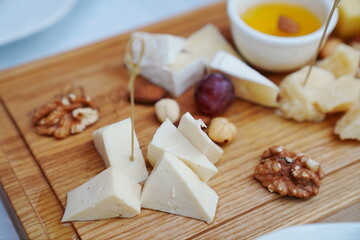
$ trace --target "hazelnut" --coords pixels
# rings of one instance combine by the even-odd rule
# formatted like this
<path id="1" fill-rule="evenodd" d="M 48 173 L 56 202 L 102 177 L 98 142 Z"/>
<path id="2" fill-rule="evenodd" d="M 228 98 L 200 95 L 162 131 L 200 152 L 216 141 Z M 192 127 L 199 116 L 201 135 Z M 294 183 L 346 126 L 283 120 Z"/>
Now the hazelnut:
<path id="1" fill-rule="evenodd" d="M 209 130 L 209 136 L 213 141 L 218 143 L 221 144 L 226 144 L 231 143 L 237 134 L 237 127 L 226 118 L 224 117 L 217 117 L 213 119 L 212 119 L 210 123 Z"/>
<path id="2" fill-rule="evenodd" d="M 178 104 L 175 100 L 167 98 L 165 98 L 156 102 L 155 107 L 156 116 L 160 122 L 164 122 L 167 118 L 168 119 L 173 123 L 177 121 L 179 117 L 180 113 L 180 108 Z"/>

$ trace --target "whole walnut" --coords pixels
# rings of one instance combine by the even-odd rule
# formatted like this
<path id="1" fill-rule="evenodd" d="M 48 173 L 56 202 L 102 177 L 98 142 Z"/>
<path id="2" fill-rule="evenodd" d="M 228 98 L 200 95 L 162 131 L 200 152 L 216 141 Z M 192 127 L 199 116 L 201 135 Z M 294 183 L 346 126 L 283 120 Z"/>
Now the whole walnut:
<path id="1" fill-rule="evenodd" d="M 324 174 L 319 163 L 301 153 L 296 153 L 289 151 L 281 146 L 274 146 L 264 151 L 260 164 L 255 167 L 254 178 L 258 180 L 265 187 L 271 192 L 276 192 L 283 196 L 291 196 L 306 199 L 317 194 L 320 186 L 320 181 L 324 176 Z"/>

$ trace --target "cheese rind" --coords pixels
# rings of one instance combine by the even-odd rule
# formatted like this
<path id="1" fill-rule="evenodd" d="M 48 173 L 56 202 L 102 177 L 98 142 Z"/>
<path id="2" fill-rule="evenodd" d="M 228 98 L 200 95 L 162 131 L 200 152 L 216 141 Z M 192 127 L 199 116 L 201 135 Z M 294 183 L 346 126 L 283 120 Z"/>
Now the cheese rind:
<path id="1" fill-rule="evenodd" d="M 123 120 L 103 127 L 93 132 L 93 140 L 96 148 L 100 154 L 103 160 L 106 167 L 110 167 L 115 166 L 121 171 L 128 176 L 138 182 L 141 182 L 147 179 L 148 173 L 146 168 L 144 159 L 135 132 L 134 135 L 134 160 L 132 161 L 130 160 L 131 152 L 131 122 L 130 118 Z"/>
<path id="2" fill-rule="evenodd" d="M 194 171 L 199 177 L 202 181 L 206 182 L 214 175 L 218 172 L 217 168 L 206 158 L 204 154 L 197 150 L 186 137 L 182 135 L 178 129 L 167 119 L 163 122 L 154 135 L 152 140 L 148 146 L 147 151 L 147 155 L 149 162 L 154 167 L 156 163 L 159 159 L 160 160 L 165 151 L 169 152 L 175 155 Z"/>
<path id="3" fill-rule="evenodd" d="M 187 111 L 182 117 L 179 123 L 178 129 L 181 133 L 183 135 L 192 143 L 194 147 L 202 153 L 215 165 L 221 158 L 224 152 L 221 147 L 212 141 L 209 137 L 201 128 L 207 128 L 205 124 L 201 119 L 195 120 L 191 114 Z"/>
<path id="4" fill-rule="evenodd" d="M 228 53 L 220 51 L 214 56 L 210 65 L 211 69 L 224 73 L 231 78 L 233 83 L 235 87 L 235 95 L 246 100 L 262 105 L 270 107 L 275 107 L 278 105 L 277 101 L 277 97 L 279 93 L 279 89 L 276 84 L 275 84 L 255 70 L 250 67 L 239 59 Z"/>
<path id="5" fill-rule="evenodd" d="M 162 159 L 159 160 L 154 168 L 145 184 L 141 197 L 141 206 L 147 208 L 184 216 L 199 219 L 209 223 L 213 221 L 215 214 L 218 201 L 218 195 L 212 189 L 199 179 L 199 178 L 193 171 L 174 155 L 168 152 L 164 152 Z"/>
<path id="6" fill-rule="evenodd" d="M 175 62 L 178 55 L 184 47 L 186 42 L 185 38 L 180 37 L 168 34 L 162 34 L 142 32 L 135 32 L 131 35 L 134 40 L 132 47 L 133 61 L 138 62 L 142 51 L 142 47 L 144 47 L 144 52 L 140 63 L 140 67 L 147 66 L 162 66 L 168 64 L 172 64 Z"/>
<path id="7" fill-rule="evenodd" d="M 61 221 L 63 222 L 70 221 L 84 221 L 119 217 L 130 218 L 140 213 L 140 198 L 141 186 L 136 182 L 124 174 L 114 167 L 110 167 L 97 175 L 85 183 L 67 193 L 67 202 L 65 212 Z"/>

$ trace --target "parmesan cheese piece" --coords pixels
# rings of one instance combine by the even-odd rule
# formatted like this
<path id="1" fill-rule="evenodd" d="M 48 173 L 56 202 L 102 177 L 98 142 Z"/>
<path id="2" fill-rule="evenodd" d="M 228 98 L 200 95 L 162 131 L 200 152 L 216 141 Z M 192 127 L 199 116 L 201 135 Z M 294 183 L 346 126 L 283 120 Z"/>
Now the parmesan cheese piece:
<path id="1" fill-rule="evenodd" d="M 352 105 L 356 103 L 359 99 L 360 95 L 360 80 L 356 80 L 356 79 L 350 76 L 344 76 L 324 87 L 322 91 L 319 91 L 316 102 L 321 111 L 326 113 L 335 112 L 344 112 L 349 110 Z"/>
<path id="2" fill-rule="evenodd" d="M 93 132 L 93 140 L 96 148 L 100 154 L 103 160 L 106 167 L 110 167 L 115 166 L 121 171 L 128 176 L 138 182 L 142 182 L 148 177 L 148 173 L 146 168 L 144 159 L 139 145 L 138 140 L 135 133 L 134 156 L 134 160 L 132 161 L 130 160 L 131 150 L 131 122 L 130 118 L 128 118 L 118 122 L 101 128 Z"/>
<path id="3" fill-rule="evenodd" d="M 220 147 L 210 139 L 208 135 L 204 132 L 202 128 L 206 128 L 205 123 L 201 119 L 195 120 L 191 114 L 187 111 L 182 117 L 179 123 L 178 129 L 181 133 L 183 135 L 192 143 L 195 148 L 205 155 L 213 164 L 217 163 L 221 158 L 224 152 L 221 147 Z"/>
<path id="4" fill-rule="evenodd" d="M 147 156 L 149 161 L 152 166 L 155 166 L 156 162 L 161 159 L 162 156 L 165 151 L 169 152 L 175 155 L 194 171 L 199 177 L 202 181 L 207 182 L 212 176 L 218 172 L 217 168 L 199 151 L 195 148 L 187 138 L 183 136 L 179 130 L 167 119 L 163 122 L 154 135 L 152 140 L 148 146 L 147 151 Z"/>
<path id="5" fill-rule="evenodd" d="M 199 177 L 186 165 L 174 155 L 168 152 L 164 152 L 162 159 L 159 160 L 154 168 L 145 184 L 141 197 L 141 206 L 147 208 L 184 216 L 199 219 L 209 223 L 213 221 L 215 214 L 218 201 L 218 195 L 212 189 L 199 179 Z"/>
<path id="6" fill-rule="evenodd" d="M 313 121 L 317 122 L 322 121 L 325 117 L 325 113 L 320 110 L 316 105 L 318 93 L 336 80 L 332 73 L 327 70 L 316 67 L 313 68 L 305 87 L 304 84 L 305 79 L 308 69 L 308 65 L 300 70 L 285 77 L 285 78 L 280 85 L 280 99 L 279 106 L 277 113 L 283 117 L 293 119 L 300 122 L 305 121 Z"/>
<path id="7" fill-rule="evenodd" d="M 342 0 L 340 5 L 339 8 L 339 20 L 336 27 L 336 31 L 341 37 L 346 38 L 350 37 L 360 32 L 360 1 L 358 0 Z"/>
<path id="8" fill-rule="evenodd" d="M 322 68 L 326 69 L 330 71 L 338 78 L 342 76 L 347 75 L 355 76 L 356 73 L 359 67 L 360 59 L 360 51 L 354 48 L 344 44 L 340 44 L 330 56 L 318 62 L 317 65 Z"/>
<path id="9" fill-rule="evenodd" d="M 141 186 L 136 182 L 124 174 L 114 167 L 110 167 L 105 170 L 94 177 L 87 182 L 67 193 L 67 202 L 64 215 L 61 221 L 63 222 L 70 221 L 84 221 L 118 217 L 130 218 L 140 213 L 140 198 Z"/>
<path id="10" fill-rule="evenodd" d="M 360 141 L 360 102 L 357 102 L 359 103 L 353 105 L 351 109 L 338 121 L 334 130 L 335 134 L 339 135 L 341 139 L 355 139 L 359 141 Z"/>
<path id="11" fill-rule="evenodd" d="M 275 107 L 278 105 L 277 101 L 277 97 L 279 93 L 279 89 L 276 84 L 275 84 L 267 78 L 262 75 L 258 72 L 250 67 L 239 59 L 232 55 L 223 51 L 219 51 L 214 57 L 211 62 L 210 66 L 213 70 L 222 72 L 232 79 L 232 81 L 235 87 L 235 92 L 236 96 L 255 103 L 266 106 L 271 107 Z"/>

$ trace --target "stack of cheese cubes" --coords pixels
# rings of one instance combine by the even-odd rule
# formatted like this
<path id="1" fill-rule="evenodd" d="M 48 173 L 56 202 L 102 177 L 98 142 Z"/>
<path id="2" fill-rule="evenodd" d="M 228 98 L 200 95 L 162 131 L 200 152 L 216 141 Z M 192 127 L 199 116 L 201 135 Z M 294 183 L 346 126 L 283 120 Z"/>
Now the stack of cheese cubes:
<path id="1" fill-rule="evenodd" d="M 218 201 L 218 195 L 205 183 L 218 171 L 214 164 L 222 158 L 223 150 L 210 139 L 202 129 L 206 125 L 200 120 L 195 120 L 189 112 L 182 116 L 178 129 L 168 119 L 159 127 L 148 147 L 148 160 L 154 168 L 149 177 L 138 141 L 135 136 L 135 161 L 130 161 L 131 143 L 131 122 L 129 118 L 99 129 L 93 133 L 93 139 L 96 147 L 103 159 L 107 169 L 77 188 L 68 193 L 67 204 L 62 221 L 71 221 L 92 220 L 116 217 L 123 217 L 128 218 L 139 214 L 142 207 L 199 219 L 209 223 L 213 221 Z M 139 183 L 146 180 L 142 193 Z"/>

